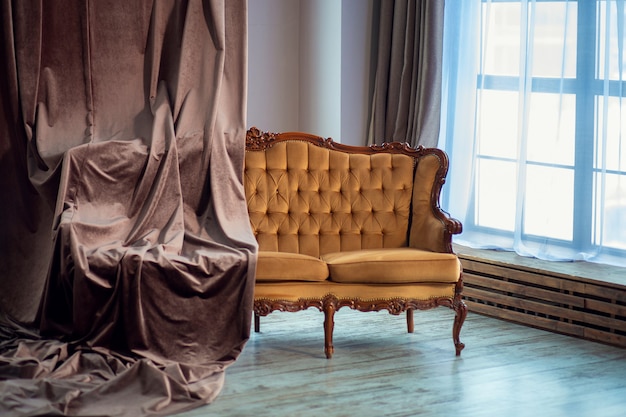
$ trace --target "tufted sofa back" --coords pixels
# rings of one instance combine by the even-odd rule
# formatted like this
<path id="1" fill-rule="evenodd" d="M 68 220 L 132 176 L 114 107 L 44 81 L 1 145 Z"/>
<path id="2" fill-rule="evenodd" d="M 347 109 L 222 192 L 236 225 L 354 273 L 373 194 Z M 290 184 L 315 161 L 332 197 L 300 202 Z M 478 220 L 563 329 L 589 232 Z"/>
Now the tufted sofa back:
<path id="1" fill-rule="evenodd" d="M 430 211 L 432 197 L 433 182 L 440 167 L 439 161 L 424 165 L 428 171 L 416 174 L 417 151 L 400 144 L 382 149 L 346 146 L 308 134 L 262 134 L 253 128 L 248 134 L 244 176 L 244 183 L 251 225 L 261 250 L 299 253 L 317 257 L 325 253 L 363 249 L 408 247 L 412 211 L 418 210 L 432 221 L 439 221 Z M 414 193 L 414 180 L 418 176 L 422 184 Z M 442 233 L 432 239 L 441 241 Z M 414 207 L 416 202 L 422 207 Z"/>

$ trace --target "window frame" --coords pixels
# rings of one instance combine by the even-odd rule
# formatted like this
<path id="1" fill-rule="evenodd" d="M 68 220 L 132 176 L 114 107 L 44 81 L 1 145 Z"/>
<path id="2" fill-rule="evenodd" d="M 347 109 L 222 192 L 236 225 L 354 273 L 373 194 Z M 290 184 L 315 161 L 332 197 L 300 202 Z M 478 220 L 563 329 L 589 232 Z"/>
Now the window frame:
<path id="1" fill-rule="evenodd" d="M 596 101 L 604 96 L 605 80 L 601 79 L 597 66 L 597 38 L 599 34 L 597 12 L 600 2 L 607 0 L 585 1 L 569 0 L 577 3 L 576 51 L 576 77 L 561 79 L 545 77 L 529 77 L 531 84 L 529 89 L 531 93 L 570 94 L 575 97 L 575 114 L 574 161 L 572 166 L 554 163 L 525 160 L 526 166 L 540 166 L 573 170 L 574 181 L 572 239 L 566 240 L 528 234 L 523 231 L 519 231 L 524 239 L 531 242 L 547 242 L 558 246 L 569 247 L 582 252 L 589 252 L 598 247 L 595 235 L 597 226 L 594 213 L 596 193 L 595 189 L 596 177 L 601 172 L 626 176 L 626 171 L 601 169 L 595 167 L 597 132 L 596 121 Z M 518 92 L 525 75 L 518 76 L 483 74 L 479 68 L 476 81 L 476 90 L 511 91 Z M 474 186 L 464 227 L 469 230 L 494 236 L 512 237 L 516 232 L 479 225 L 477 215 L 478 203 L 476 199 L 477 188 Z M 626 81 L 608 80 L 608 97 L 625 97 Z M 520 159 L 483 155 L 476 152 L 476 162 L 489 159 L 518 164 Z M 625 255 L 626 250 L 604 246 L 602 252 L 616 255 Z M 522 0 L 481 0 L 484 8 L 486 3 L 522 3 Z M 539 2 L 569 2 L 566 0 L 535 0 Z M 521 219 L 524 226 L 525 219 Z"/>

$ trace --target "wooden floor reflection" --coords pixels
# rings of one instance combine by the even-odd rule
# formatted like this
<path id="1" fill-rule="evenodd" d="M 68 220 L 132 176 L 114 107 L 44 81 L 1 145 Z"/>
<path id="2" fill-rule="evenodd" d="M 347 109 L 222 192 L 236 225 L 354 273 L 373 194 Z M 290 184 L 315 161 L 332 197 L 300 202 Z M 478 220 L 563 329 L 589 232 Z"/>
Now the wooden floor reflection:
<path id="1" fill-rule="evenodd" d="M 453 311 L 443 308 L 415 313 L 415 334 L 407 334 L 404 316 L 391 316 L 387 312 L 363 313 L 343 308 L 335 316 L 335 354 L 331 360 L 325 359 L 323 347 L 323 315 L 315 310 L 293 313 L 274 313 L 261 319 L 261 333 L 253 335 L 237 362 L 227 370 L 225 388 L 214 403 L 179 415 L 183 417 L 220 416 L 495 416 L 597 417 L 626 415 L 626 350 L 469 313 L 460 338 L 467 345 L 460 358 L 455 356 L 451 333 Z"/>

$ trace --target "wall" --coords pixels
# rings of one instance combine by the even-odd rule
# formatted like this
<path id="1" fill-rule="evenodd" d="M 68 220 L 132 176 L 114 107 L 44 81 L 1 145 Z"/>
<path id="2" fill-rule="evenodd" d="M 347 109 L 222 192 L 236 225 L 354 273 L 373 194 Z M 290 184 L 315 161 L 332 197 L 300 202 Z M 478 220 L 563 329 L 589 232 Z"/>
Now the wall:
<path id="1" fill-rule="evenodd" d="M 300 14 L 299 1 L 287 0 L 249 0 L 248 5 L 248 91 L 247 126 L 276 132 L 298 130 L 299 126 L 299 40 Z"/>
<path id="2" fill-rule="evenodd" d="M 249 7 L 248 125 L 275 132 L 286 131 L 305 131 L 346 143 L 360 145 L 365 144 L 368 119 L 369 76 L 371 33 L 370 26 L 373 0 L 249 0 Z"/>
<path id="3" fill-rule="evenodd" d="M 370 67 L 372 36 L 371 29 L 373 0 L 342 0 L 342 28 L 341 35 L 342 52 L 341 69 L 341 136 L 343 144 L 364 145 L 367 139 L 367 127 L 369 123 L 370 95 L 370 76 L 374 75 Z"/>
<path id="4" fill-rule="evenodd" d="M 299 57 L 300 69 L 300 130 L 324 136 L 339 138 L 341 134 L 341 18 L 341 2 L 334 0 L 301 0 L 300 5 L 300 53 Z"/>

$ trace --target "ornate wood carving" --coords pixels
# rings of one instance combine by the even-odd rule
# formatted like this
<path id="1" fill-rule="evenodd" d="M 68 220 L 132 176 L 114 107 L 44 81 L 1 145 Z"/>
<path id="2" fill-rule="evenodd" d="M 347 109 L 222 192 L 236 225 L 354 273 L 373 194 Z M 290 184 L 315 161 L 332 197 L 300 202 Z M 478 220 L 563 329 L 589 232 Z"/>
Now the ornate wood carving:
<path id="1" fill-rule="evenodd" d="M 295 301 L 264 299 L 255 299 L 253 308 L 255 316 L 266 316 L 274 311 L 293 312 L 304 310 L 313 307 L 324 313 L 325 353 L 327 358 L 331 358 L 334 352 L 333 339 L 334 313 L 341 308 L 345 307 L 364 312 L 388 310 L 390 314 L 398 315 L 409 310 L 426 310 L 442 306 L 448 307 L 456 312 L 452 332 L 456 353 L 458 357 L 465 346 L 460 340 L 460 332 L 467 314 L 467 307 L 461 297 L 463 284 L 461 277 L 456 285 L 454 298 L 445 297 L 426 300 L 404 299 L 400 298 L 375 300 L 345 299 L 340 299 L 331 293 L 320 299 L 300 299 Z M 255 322 L 255 331 L 259 331 L 258 322 Z"/>
<path id="2" fill-rule="evenodd" d="M 385 153 L 402 153 L 417 158 L 428 154 L 435 153 L 440 158 L 447 174 L 447 157 L 444 152 L 436 148 L 425 148 L 421 146 L 414 148 L 405 142 L 389 142 L 367 146 L 359 146 L 347 145 L 335 142 L 332 138 L 324 138 L 320 136 L 302 132 L 284 132 L 280 133 L 264 132 L 256 127 L 252 127 L 247 131 L 246 138 L 246 150 L 261 150 L 269 148 L 275 144 L 280 142 L 294 140 L 305 141 L 324 148 L 350 153 L 354 153 L 373 154 L 382 152 Z"/>
<path id="3" fill-rule="evenodd" d="M 262 150 L 268 148 L 272 146 L 276 139 L 276 133 L 267 132 L 263 132 L 258 129 L 259 128 L 253 127 L 247 131 L 246 140 L 246 150 Z"/>

